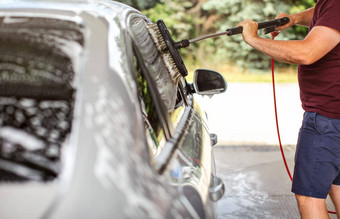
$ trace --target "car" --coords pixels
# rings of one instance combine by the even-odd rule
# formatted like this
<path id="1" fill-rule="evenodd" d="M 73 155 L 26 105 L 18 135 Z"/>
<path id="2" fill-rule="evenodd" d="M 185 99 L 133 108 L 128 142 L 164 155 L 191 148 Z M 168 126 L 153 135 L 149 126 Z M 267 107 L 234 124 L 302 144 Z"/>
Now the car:
<path id="1" fill-rule="evenodd" d="M 146 28 L 153 23 L 138 10 L 118 2 L 101 0 L 95 1 L 1 1 L 0 7 L 0 218 L 214 218 L 215 202 L 224 195 L 224 183 L 216 174 L 212 148 L 217 141 L 217 136 L 209 132 L 207 116 L 204 110 L 196 100 L 197 95 L 214 95 L 225 91 L 227 87 L 225 80 L 218 72 L 206 69 L 196 69 L 192 83 L 181 75 L 173 76 Z"/>

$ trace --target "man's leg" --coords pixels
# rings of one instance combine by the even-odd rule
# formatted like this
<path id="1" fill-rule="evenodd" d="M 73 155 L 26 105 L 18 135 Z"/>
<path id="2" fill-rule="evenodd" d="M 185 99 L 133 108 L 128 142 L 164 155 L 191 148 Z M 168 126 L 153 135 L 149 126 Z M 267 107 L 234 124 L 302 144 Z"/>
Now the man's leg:
<path id="1" fill-rule="evenodd" d="M 339 217 L 340 219 L 340 185 L 335 185 L 333 184 L 332 186 L 329 194 L 331 198 L 336 209 L 338 219 Z"/>
<path id="2" fill-rule="evenodd" d="M 340 185 L 340 177 L 338 168 L 340 164 L 338 155 L 340 150 L 340 120 L 328 118 L 319 114 L 311 112 L 306 112 L 304 116 L 302 127 L 301 127 L 296 151 L 294 173 L 292 187 L 292 192 L 296 194 L 299 210 L 302 218 L 329 218 L 326 206 L 325 200 L 331 189 L 333 184 Z M 332 196 L 336 199 L 337 206 L 339 209 L 340 197 L 340 191 L 338 187 L 334 187 Z"/>
<path id="3" fill-rule="evenodd" d="M 302 219 L 328 219 L 329 217 L 326 206 L 325 199 L 321 199 L 305 196 L 295 194 L 298 204 L 299 211 Z"/>

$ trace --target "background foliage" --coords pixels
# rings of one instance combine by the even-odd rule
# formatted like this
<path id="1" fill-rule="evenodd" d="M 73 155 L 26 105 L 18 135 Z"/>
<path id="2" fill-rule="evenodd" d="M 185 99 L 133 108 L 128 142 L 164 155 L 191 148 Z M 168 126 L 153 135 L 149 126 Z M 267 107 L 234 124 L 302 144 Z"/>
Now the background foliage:
<path id="1" fill-rule="evenodd" d="M 122 2 L 130 5 L 140 10 L 151 19 L 155 22 L 156 20 L 161 19 L 164 21 L 171 33 L 174 40 L 189 39 L 202 35 L 217 32 L 222 32 L 229 28 L 234 27 L 241 21 L 247 19 L 252 19 L 259 22 L 274 19 L 279 12 L 290 14 L 304 10 L 315 5 L 314 0 L 142 0 L 119 0 Z M 240 69 L 259 72 L 268 70 L 270 66 L 269 57 L 258 52 L 243 42 L 241 35 L 229 36 L 222 36 L 218 38 L 210 39 L 196 43 L 180 51 L 185 60 L 186 65 L 199 65 L 200 67 L 225 64 L 234 65 L 236 64 Z M 307 28 L 301 27 L 295 27 L 284 31 L 276 38 L 281 40 L 294 39 L 301 39 L 307 34 Z M 262 32 L 258 34 L 264 37 L 270 37 L 270 35 L 264 36 Z M 287 66 L 281 62 L 280 67 Z"/>

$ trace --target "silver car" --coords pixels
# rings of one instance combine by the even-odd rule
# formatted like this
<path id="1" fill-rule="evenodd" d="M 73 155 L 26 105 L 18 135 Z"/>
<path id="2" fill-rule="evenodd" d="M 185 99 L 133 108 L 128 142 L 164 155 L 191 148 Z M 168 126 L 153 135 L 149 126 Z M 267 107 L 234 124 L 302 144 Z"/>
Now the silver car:
<path id="1" fill-rule="evenodd" d="M 148 33 L 148 27 L 152 22 L 137 10 L 117 2 L 104 0 L 83 2 L 51 1 L 0 1 L 0 218 L 195 218 L 214 218 L 214 203 L 224 195 L 224 183 L 216 176 L 211 146 L 217 143 L 216 135 L 209 133 L 205 113 L 194 99 L 196 94 L 211 95 L 226 91 L 226 83 L 219 73 L 204 69 L 196 70 L 193 83 L 188 83 L 184 76 L 172 74 Z"/>

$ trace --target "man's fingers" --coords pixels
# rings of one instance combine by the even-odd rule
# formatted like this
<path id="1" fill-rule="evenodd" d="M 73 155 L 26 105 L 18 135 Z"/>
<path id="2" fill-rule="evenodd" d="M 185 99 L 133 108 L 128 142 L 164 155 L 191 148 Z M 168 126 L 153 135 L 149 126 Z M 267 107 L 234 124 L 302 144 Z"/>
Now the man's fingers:
<path id="1" fill-rule="evenodd" d="M 278 36 L 280 32 L 281 31 L 276 31 L 278 30 L 271 32 L 271 36 L 273 40 L 276 36 Z"/>

